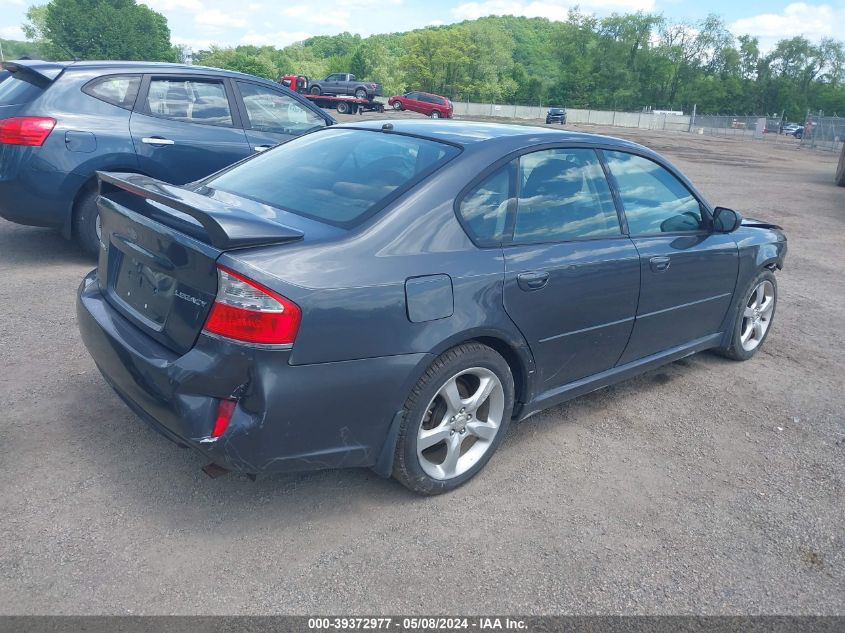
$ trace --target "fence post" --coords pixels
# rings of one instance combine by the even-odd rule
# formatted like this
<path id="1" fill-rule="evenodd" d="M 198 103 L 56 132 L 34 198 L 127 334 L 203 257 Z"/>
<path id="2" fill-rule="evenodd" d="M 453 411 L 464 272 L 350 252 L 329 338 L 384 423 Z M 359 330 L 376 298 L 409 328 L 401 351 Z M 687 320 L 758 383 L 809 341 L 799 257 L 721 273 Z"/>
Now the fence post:
<path id="1" fill-rule="evenodd" d="M 694 104 L 692 115 L 690 120 L 690 124 L 688 129 L 688 133 L 691 133 L 695 123 L 697 104 Z"/>

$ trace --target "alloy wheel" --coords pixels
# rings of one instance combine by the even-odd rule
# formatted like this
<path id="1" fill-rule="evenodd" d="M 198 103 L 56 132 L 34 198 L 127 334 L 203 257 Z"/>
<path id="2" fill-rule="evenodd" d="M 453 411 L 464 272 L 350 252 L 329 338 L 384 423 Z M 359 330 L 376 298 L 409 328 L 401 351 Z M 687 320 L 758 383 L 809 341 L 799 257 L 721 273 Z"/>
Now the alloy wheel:
<path id="1" fill-rule="evenodd" d="M 774 286 L 770 281 L 764 280 L 753 289 L 745 304 L 740 332 L 740 343 L 745 351 L 752 351 L 760 345 L 771 323 L 776 301 Z"/>
<path id="2" fill-rule="evenodd" d="M 462 371 L 452 377 L 440 388 L 427 407 L 417 435 L 417 453 L 420 465 L 424 472 L 434 479 L 447 480 L 457 477 L 471 469 L 492 446 L 502 424 L 505 399 L 503 386 L 497 375 L 487 368 L 473 367 Z"/>

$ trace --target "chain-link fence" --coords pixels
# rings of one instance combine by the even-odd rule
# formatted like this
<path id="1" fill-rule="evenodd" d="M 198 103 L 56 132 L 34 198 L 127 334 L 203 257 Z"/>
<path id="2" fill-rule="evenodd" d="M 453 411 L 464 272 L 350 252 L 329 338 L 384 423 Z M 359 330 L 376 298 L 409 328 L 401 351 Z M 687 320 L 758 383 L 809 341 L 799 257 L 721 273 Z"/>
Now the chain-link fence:
<path id="1" fill-rule="evenodd" d="M 663 112 L 626 112 L 567 108 L 567 123 L 684 132 L 703 135 L 743 138 L 756 141 L 807 146 L 815 148 L 839 151 L 845 138 L 845 118 L 837 117 L 808 116 L 804 122 L 791 123 L 778 117 L 723 115 L 685 115 Z M 540 106 L 526 106 L 464 102 L 454 102 L 454 112 L 455 116 L 498 118 L 516 120 L 544 121 L 548 108 Z"/>
<path id="2" fill-rule="evenodd" d="M 805 120 L 801 134 L 801 142 L 803 146 L 840 151 L 845 138 L 845 118 L 839 117 L 810 116 Z"/>

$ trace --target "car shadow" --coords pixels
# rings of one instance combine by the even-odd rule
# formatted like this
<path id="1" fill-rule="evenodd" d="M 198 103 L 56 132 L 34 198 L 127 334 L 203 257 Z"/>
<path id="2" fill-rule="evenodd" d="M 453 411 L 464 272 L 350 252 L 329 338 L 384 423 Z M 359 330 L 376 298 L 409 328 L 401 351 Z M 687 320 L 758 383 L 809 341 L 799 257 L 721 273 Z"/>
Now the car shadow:
<path id="1" fill-rule="evenodd" d="M 58 230 L 55 229 L 21 226 L 0 219 L 0 262 L 18 266 L 32 264 L 43 265 L 52 263 L 89 265 L 93 268 L 96 264 L 94 259 L 84 255 L 76 243 L 72 241 L 64 239 Z"/>
<path id="2" fill-rule="evenodd" d="M 177 525 L 202 517 L 217 524 L 236 523 L 240 526 L 244 516 L 251 516 L 253 529 L 269 523 L 294 525 L 299 521 L 313 521 L 342 516 L 349 512 L 377 514 L 396 511 L 397 506 L 427 502 L 392 480 L 384 479 L 367 469 L 328 470 L 302 473 L 263 475 L 254 480 L 234 472 L 212 479 L 201 470 L 209 460 L 193 450 L 181 449 L 159 434 L 128 410 L 98 377 L 96 400 L 90 399 L 91 385 L 69 386 L 76 410 L 84 412 L 82 429 L 78 420 L 67 432 L 84 441 L 76 442 L 91 470 L 96 472 L 100 487 L 127 509 L 159 514 L 161 521 Z M 641 392 L 662 387 L 682 373 L 704 371 L 725 359 L 704 353 L 692 361 L 685 359 L 555 407 L 531 420 L 530 429 L 521 430 L 522 423 L 515 425 L 499 453 L 514 453 L 527 449 L 524 445 L 567 425 L 578 423 L 576 412 L 605 408 L 637 391 Z M 450 494 L 449 498 L 470 496 L 492 484 L 481 477 Z"/>

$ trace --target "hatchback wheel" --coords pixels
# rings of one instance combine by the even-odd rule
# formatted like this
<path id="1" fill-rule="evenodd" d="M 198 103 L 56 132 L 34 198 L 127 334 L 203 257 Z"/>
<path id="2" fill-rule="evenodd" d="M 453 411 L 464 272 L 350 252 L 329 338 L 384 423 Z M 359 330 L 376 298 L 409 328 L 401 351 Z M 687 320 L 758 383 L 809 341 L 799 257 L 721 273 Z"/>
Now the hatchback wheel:
<path id="1" fill-rule="evenodd" d="M 401 483 L 417 493 L 431 495 L 449 491 L 466 482 L 482 469 L 499 445 L 507 430 L 513 410 L 514 390 L 512 374 L 506 361 L 494 350 L 478 343 L 470 343 L 453 348 L 438 357 L 413 389 L 404 407 L 404 416 L 397 443 L 393 475 Z"/>
<path id="2" fill-rule="evenodd" d="M 93 257 L 98 257 L 100 248 L 101 230 L 101 223 L 96 202 L 98 195 L 97 189 L 90 189 L 81 195 L 74 207 L 73 214 L 74 232 L 77 242 L 86 255 Z"/>
<path id="3" fill-rule="evenodd" d="M 774 318 L 777 300 L 777 285 L 775 276 L 770 270 L 766 269 L 759 273 L 751 283 L 738 307 L 738 311 L 731 343 L 727 348 L 720 350 L 724 356 L 737 360 L 746 360 L 752 357 L 764 342 Z"/>

